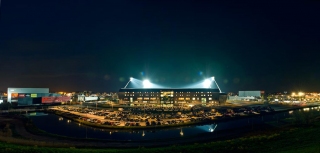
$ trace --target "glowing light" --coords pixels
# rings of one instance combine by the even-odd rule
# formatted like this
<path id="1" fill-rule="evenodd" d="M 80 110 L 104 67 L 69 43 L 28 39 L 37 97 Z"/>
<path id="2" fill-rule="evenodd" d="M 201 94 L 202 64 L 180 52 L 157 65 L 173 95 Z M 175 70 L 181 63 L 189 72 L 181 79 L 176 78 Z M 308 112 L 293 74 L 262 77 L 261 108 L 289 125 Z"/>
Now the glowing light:
<path id="1" fill-rule="evenodd" d="M 130 77 L 130 81 L 134 80 L 133 79 L 133 77 Z"/>
<path id="2" fill-rule="evenodd" d="M 182 130 L 182 129 L 181 127 L 180 134 L 182 137 L 184 134 Z"/>
<path id="3" fill-rule="evenodd" d="M 151 84 L 149 80 L 144 80 L 143 83 L 143 88 L 150 88 L 152 84 Z"/>
<path id="4" fill-rule="evenodd" d="M 214 76 L 212 76 L 211 79 L 213 82 L 215 80 Z"/>
<path id="5" fill-rule="evenodd" d="M 303 111 L 309 111 L 311 109 L 309 108 L 304 108 Z"/>
<path id="6" fill-rule="evenodd" d="M 209 88 L 211 85 L 211 80 L 210 79 L 206 79 L 203 83 L 203 85 L 205 88 Z"/>

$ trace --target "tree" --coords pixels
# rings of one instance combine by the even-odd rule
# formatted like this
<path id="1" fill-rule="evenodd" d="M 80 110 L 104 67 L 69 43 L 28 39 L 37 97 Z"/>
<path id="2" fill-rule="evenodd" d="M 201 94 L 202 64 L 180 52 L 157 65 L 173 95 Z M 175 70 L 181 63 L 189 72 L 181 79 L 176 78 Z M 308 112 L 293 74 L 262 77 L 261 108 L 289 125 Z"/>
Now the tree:
<path id="1" fill-rule="evenodd" d="M 7 137 L 11 137 L 12 135 L 12 130 L 10 128 L 10 124 L 7 123 L 3 130 L 0 132 L 0 135 Z"/>

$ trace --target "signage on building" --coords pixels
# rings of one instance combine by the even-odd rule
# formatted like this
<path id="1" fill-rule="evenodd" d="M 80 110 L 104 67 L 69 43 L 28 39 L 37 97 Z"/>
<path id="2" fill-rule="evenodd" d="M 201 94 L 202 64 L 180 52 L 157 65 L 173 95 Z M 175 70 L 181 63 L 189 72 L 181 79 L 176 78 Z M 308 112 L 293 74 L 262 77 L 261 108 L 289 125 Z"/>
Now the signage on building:
<path id="1" fill-rule="evenodd" d="M 31 97 L 35 98 L 36 96 L 37 98 L 37 94 L 31 94 Z"/>
<path id="2" fill-rule="evenodd" d="M 18 96 L 20 98 L 24 98 L 25 96 L 25 94 L 23 93 L 19 93 Z"/>
<path id="3" fill-rule="evenodd" d="M 11 98 L 18 98 L 18 93 L 11 93 Z"/>

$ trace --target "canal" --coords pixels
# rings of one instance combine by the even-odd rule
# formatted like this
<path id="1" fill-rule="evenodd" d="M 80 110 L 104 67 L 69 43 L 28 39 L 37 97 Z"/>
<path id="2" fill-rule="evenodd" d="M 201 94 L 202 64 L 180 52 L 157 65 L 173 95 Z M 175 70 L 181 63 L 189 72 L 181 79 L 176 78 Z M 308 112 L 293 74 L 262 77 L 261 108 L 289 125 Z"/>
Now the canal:
<path id="1" fill-rule="evenodd" d="M 131 130 L 102 129 L 86 126 L 65 118 L 58 116 L 54 114 L 42 114 L 40 113 L 28 115 L 29 117 L 38 128 L 45 131 L 49 133 L 70 137 L 79 138 L 84 138 L 103 139 L 110 140 L 127 141 L 142 140 L 165 139 L 183 137 L 194 136 L 212 132 L 218 133 L 230 129 L 234 129 L 251 126 L 253 127 L 258 124 L 273 122 L 277 123 L 280 119 L 281 120 L 288 118 L 292 118 L 297 111 L 312 112 L 319 112 L 320 107 L 312 107 L 308 108 L 304 108 L 296 110 L 287 111 L 270 114 L 258 115 L 245 118 L 224 121 L 220 121 L 213 124 L 209 124 L 196 126 L 184 126 L 173 128 L 165 129 Z"/>

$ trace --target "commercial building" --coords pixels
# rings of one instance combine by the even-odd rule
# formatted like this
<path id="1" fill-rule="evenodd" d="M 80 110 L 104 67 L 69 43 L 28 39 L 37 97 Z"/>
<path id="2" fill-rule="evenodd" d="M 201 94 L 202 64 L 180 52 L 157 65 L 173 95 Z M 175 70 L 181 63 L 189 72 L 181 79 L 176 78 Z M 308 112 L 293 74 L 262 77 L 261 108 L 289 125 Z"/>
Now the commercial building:
<path id="1" fill-rule="evenodd" d="M 39 105 L 49 104 L 53 104 L 70 101 L 71 99 L 70 97 L 64 96 L 59 95 L 61 94 L 53 93 L 49 93 L 49 88 L 8 88 L 7 95 L 7 101 L 11 103 L 15 103 L 19 106 Z"/>

